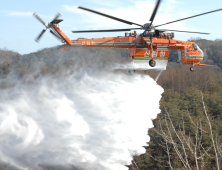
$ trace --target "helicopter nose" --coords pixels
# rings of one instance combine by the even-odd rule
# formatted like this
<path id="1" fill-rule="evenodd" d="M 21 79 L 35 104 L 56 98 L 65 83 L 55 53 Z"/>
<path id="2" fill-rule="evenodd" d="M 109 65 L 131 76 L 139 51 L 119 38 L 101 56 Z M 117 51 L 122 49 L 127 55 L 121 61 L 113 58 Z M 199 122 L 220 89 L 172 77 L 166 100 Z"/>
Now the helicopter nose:
<path id="1" fill-rule="evenodd" d="M 204 54 L 202 50 L 200 48 L 199 50 L 200 56 L 204 57 Z"/>

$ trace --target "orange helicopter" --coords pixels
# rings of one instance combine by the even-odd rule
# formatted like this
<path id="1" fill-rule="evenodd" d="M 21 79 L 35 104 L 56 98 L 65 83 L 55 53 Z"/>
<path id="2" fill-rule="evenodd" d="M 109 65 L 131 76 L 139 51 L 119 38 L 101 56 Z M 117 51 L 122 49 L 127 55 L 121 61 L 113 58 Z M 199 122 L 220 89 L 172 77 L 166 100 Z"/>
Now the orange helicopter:
<path id="1" fill-rule="evenodd" d="M 175 30 L 157 29 L 157 27 L 196 17 L 214 12 L 221 11 L 222 9 L 220 9 L 200 14 L 159 25 L 153 25 L 154 20 L 160 4 L 162 0 L 157 0 L 157 2 L 150 19 L 150 23 L 147 23 L 143 25 L 124 20 L 113 16 L 109 15 L 90 9 L 79 6 L 78 8 L 83 10 L 97 14 L 129 25 L 136 25 L 140 27 L 134 28 L 121 29 L 99 30 L 94 30 L 72 31 L 74 33 L 84 33 L 107 32 L 117 32 L 122 31 L 140 30 L 144 30 L 142 34 L 137 34 L 136 31 L 132 33 L 125 33 L 125 36 L 121 36 L 109 38 L 100 38 L 84 39 L 70 40 L 57 26 L 63 19 L 57 19 L 61 16 L 58 13 L 55 18 L 47 25 L 36 13 L 32 14 L 46 27 L 40 34 L 36 39 L 37 43 L 48 28 L 54 36 L 55 36 L 60 40 L 68 45 L 66 48 L 62 48 L 64 52 L 69 46 L 76 47 L 102 47 L 125 48 L 129 48 L 129 56 L 131 63 L 140 65 L 139 69 L 147 70 L 151 67 L 155 67 L 157 62 L 168 62 L 169 58 L 169 51 L 172 49 L 176 49 L 178 52 L 178 57 L 177 62 L 181 62 L 185 64 L 191 64 L 190 70 L 194 72 L 194 66 L 213 66 L 215 65 L 199 64 L 203 60 L 204 54 L 202 50 L 201 50 L 195 42 L 183 41 L 174 39 L 174 32 L 179 32 L 201 34 L 208 34 L 210 33 L 195 32 Z M 170 33 L 166 31 L 174 31 Z"/>

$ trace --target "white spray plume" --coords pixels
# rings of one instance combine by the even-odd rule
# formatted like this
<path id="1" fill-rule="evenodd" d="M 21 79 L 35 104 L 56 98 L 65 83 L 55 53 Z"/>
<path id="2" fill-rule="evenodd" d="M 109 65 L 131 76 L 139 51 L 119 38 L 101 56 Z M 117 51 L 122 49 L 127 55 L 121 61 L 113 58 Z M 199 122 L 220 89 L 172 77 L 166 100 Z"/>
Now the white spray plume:
<path id="1" fill-rule="evenodd" d="M 2 161 L 12 164 L 21 169 L 41 169 L 42 165 L 58 166 L 57 165 L 68 167 L 68 165 L 77 170 L 127 170 L 126 165 L 131 164 L 131 158 L 129 152 L 133 154 L 140 154 L 146 152 L 142 146 L 146 146 L 149 139 L 147 133 L 149 128 L 153 127 L 151 119 L 154 119 L 159 112 L 159 103 L 163 90 L 150 76 L 137 74 L 129 75 L 124 73 L 111 71 L 99 71 L 92 73 L 86 72 L 82 69 L 72 74 L 58 77 L 48 76 L 40 77 L 31 81 L 21 81 L 11 88 L 0 89 L 0 157 Z"/>

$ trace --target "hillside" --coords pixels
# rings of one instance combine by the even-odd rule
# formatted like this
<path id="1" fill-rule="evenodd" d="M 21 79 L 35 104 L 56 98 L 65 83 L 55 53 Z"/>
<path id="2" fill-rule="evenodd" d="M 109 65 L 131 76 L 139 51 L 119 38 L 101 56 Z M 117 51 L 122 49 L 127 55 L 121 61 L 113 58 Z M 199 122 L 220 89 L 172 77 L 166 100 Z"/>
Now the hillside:
<path id="1" fill-rule="evenodd" d="M 0 64 L 14 62 L 18 61 L 21 57 L 23 55 L 18 54 L 20 53 L 15 52 L 5 49 L 0 49 Z"/>

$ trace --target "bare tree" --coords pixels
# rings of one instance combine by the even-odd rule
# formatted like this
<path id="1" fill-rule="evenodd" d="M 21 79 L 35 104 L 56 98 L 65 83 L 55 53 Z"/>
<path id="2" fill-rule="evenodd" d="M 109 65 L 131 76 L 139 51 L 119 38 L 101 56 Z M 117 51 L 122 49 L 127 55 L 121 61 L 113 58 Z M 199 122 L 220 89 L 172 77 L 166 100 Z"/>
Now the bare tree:
<path id="1" fill-rule="evenodd" d="M 189 122 L 189 127 L 193 130 L 190 132 L 185 126 L 184 115 L 182 114 L 179 121 L 173 122 L 169 113 L 165 107 L 164 128 L 162 122 L 160 121 L 160 129 L 156 131 L 161 138 L 162 138 L 164 142 L 159 144 L 164 150 L 167 156 L 167 160 L 165 160 L 171 170 L 177 168 L 172 163 L 172 159 L 176 160 L 175 159 L 175 154 L 178 158 L 178 161 L 180 161 L 185 169 L 194 170 L 192 169 L 202 170 L 206 169 L 206 156 L 210 160 L 215 160 L 215 165 L 211 165 L 215 167 L 215 169 L 220 170 L 220 166 L 219 161 L 222 157 L 222 145 L 220 139 L 216 133 L 213 134 L 212 123 L 206 109 L 204 102 L 202 93 L 201 93 L 203 109 L 204 113 L 204 117 L 192 117 L 190 113 L 187 108 L 187 115 Z M 204 136 L 211 140 L 211 143 L 206 144 L 203 136 Z M 158 160 L 159 162 L 164 161 L 162 160 Z M 205 126 L 203 128 L 203 122 Z"/>
<path id="2" fill-rule="evenodd" d="M 207 113 L 207 111 L 204 103 L 202 91 L 201 93 L 202 101 L 204 112 L 206 116 L 207 120 L 210 130 L 210 134 L 214 150 L 215 154 L 215 160 L 217 165 L 217 169 L 220 170 L 220 168 L 218 158 L 217 147 L 216 147 L 213 134 L 211 122 Z"/>

